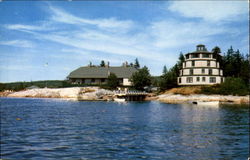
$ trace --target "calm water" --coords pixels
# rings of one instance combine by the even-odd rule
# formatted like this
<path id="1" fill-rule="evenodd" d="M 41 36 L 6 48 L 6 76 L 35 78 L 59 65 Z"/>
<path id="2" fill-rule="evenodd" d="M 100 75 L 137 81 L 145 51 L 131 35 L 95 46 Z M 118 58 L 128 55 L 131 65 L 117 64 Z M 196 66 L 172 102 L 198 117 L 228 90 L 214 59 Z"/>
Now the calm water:
<path id="1" fill-rule="evenodd" d="M 248 106 L 222 106 L 218 108 L 188 106 L 151 102 L 118 104 L 113 102 L 79 102 L 51 99 L 30 99 L 0 98 L 1 110 L 1 159 L 34 159 L 38 160 L 55 159 L 122 159 L 147 159 L 194 160 L 227 159 L 247 160 L 249 150 L 248 123 L 249 113 Z"/>

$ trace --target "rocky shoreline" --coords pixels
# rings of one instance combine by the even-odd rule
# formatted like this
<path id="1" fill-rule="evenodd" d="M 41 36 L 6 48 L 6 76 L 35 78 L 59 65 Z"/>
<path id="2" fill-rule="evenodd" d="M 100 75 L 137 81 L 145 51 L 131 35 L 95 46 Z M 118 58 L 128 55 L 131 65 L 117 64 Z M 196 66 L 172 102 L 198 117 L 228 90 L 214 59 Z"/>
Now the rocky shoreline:
<path id="1" fill-rule="evenodd" d="M 199 101 L 208 102 L 219 101 L 220 103 L 224 103 L 241 104 L 249 104 L 249 95 L 247 96 L 241 96 L 223 95 L 209 95 L 195 94 L 189 95 L 171 94 L 163 94 L 158 96 L 158 100 L 161 102 L 167 103 L 178 104 L 188 103 L 194 101 Z"/>
<path id="2" fill-rule="evenodd" d="M 0 97 L 20 97 L 41 98 L 58 98 L 74 100 L 78 100 L 107 101 L 112 100 L 114 97 L 114 92 L 109 90 L 98 88 L 100 87 L 72 87 L 70 88 L 58 88 L 52 89 L 54 88 L 31 89 L 23 90 L 24 91 L 12 92 L 10 91 L 0 92 Z M 160 95 L 148 94 L 148 95 L 145 100 L 150 101 L 159 101 L 164 103 L 168 103 L 177 104 L 187 103 L 191 101 L 203 101 L 205 102 L 218 101 L 222 103 L 245 104 L 249 104 L 249 96 L 242 96 L 220 95 L 206 95 L 196 94 L 186 95 L 167 93 L 165 93 Z"/>
<path id="3" fill-rule="evenodd" d="M 76 100 L 108 100 L 111 95 L 112 97 L 113 93 L 113 92 L 109 90 L 101 89 L 97 87 L 72 87 L 70 88 L 49 88 L 33 89 L 29 89 L 21 91 L 15 92 L 9 92 L 11 91 L 1 93 L 0 96 L 5 97 L 20 97 L 39 98 L 58 98 Z"/>

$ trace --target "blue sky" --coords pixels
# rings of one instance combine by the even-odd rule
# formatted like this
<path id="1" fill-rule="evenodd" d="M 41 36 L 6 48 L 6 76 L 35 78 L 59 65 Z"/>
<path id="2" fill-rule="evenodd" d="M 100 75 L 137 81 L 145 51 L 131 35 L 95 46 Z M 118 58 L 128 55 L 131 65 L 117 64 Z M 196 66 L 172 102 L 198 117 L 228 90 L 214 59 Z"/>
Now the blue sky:
<path id="1" fill-rule="evenodd" d="M 195 50 L 195 46 L 201 43 L 206 45 L 209 51 L 215 46 L 219 46 L 224 53 L 231 45 L 245 54 L 249 53 L 248 6 L 248 1 L 138 1 L 51 1 L 20 1 L 0 1 L 0 24 L 0 82 L 4 82 L 46 80 L 64 80 L 70 72 L 78 67 L 88 65 L 90 61 L 94 64 L 99 65 L 101 60 L 109 61 L 112 66 L 120 66 L 124 61 L 134 62 L 135 58 L 139 59 L 140 64 L 148 66 L 152 75 L 160 75 L 165 64 L 169 69 L 176 63 L 180 52 L 187 53 Z"/>

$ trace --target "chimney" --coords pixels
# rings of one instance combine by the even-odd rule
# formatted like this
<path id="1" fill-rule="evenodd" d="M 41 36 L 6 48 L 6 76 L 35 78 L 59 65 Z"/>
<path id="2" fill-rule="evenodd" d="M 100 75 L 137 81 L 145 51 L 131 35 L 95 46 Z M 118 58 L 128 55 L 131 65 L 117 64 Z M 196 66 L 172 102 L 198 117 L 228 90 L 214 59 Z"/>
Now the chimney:
<path id="1" fill-rule="evenodd" d="M 106 66 L 108 68 L 109 68 L 109 64 L 110 66 L 109 61 L 107 61 Z"/>
<path id="2" fill-rule="evenodd" d="M 128 67 L 128 62 L 126 61 L 121 65 L 124 67 Z"/>

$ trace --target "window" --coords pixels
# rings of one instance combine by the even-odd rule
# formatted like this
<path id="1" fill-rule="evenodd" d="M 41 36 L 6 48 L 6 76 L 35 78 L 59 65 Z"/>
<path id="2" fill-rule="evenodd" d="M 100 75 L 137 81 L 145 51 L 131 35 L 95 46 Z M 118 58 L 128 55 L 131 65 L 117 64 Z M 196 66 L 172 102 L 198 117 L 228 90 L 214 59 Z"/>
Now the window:
<path id="1" fill-rule="evenodd" d="M 210 77 L 210 83 L 216 83 L 216 78 L 214 77 Z"/>
<path id="2" fill-rule="evenodd" d="M 181 77 L 183 74 L 183 70 L 181 70 L 180 73 Z"/>
<path id="3" fill-rule="evenodd" d="M 189 55 L 190 54 L 186 55 L 186 59 L 189 59 Z"/>
<path id="4" fill-rule="evenodd" d="M 212 75 L 212 69 L 209 69 L 209 75 Z"/>
<path id="5" fill-rule="evenodd" d="M 91 82 L 94 83 L 95 81 L 94 77 L 93 79 L 92 77 Z"/>
<path id="6" fill-rule="evenodd" d="M 191 57 L 194 58 L 199 58 L 199 54 L 192 54 Z"/>
<path id="7" fill-rule="evenodd" d="M 187 77 L 187 83 L 192 83 L 193 81 L 193 77 Z"/>
<path id="8" fill-rule="evenodd" d="M 202 74 L 205 74 L 205 69 L 203 67 L 202 72 Z"/>
<path id="9" fill-rule="evenodd" d="M 210 66 L 210 61 L 208 59 L 207 64 L 207 66 Z"/>
<path id="10" fill-rule="evenodd" d="M 223 78 L 221 76 L 221 83 L 223 83 Z"/>
<path id="11" fill-rule="evenodd" d="M 181 83 L 181 78 L 179 78 L 179 83 Z"/>
<path id="12" fill-rule="evenodd" d="M 202 77 L 202 81 L 205 82 L 206 81 L 206 77 Z"/>
<path id="13" fill-rule="evenodd" d="M 195 61 L 192 61 L 192 66 L 195 66 Z"/>
<path id="14" fill-rule="evenodd" d="M 102 83 L 106 81 L 105 80 L 103 77 L 101 80 Z"/>
<path id="15" fill-rule="evenodd" d="M 200 81 L 200 77 L 196 77 L 196 81 L 199 82 Z"/>
<path id="16" fill-rule="evenodd" d="M 202 58 L 209 58 L 209 54 L 208 53 L 204 53 L 203 55 L 202 53 Z"/>
<path id="17" fill-rule="evenodd" d="M 193 69 L 190 69 L 190 75 L 193 75 Z"/>

